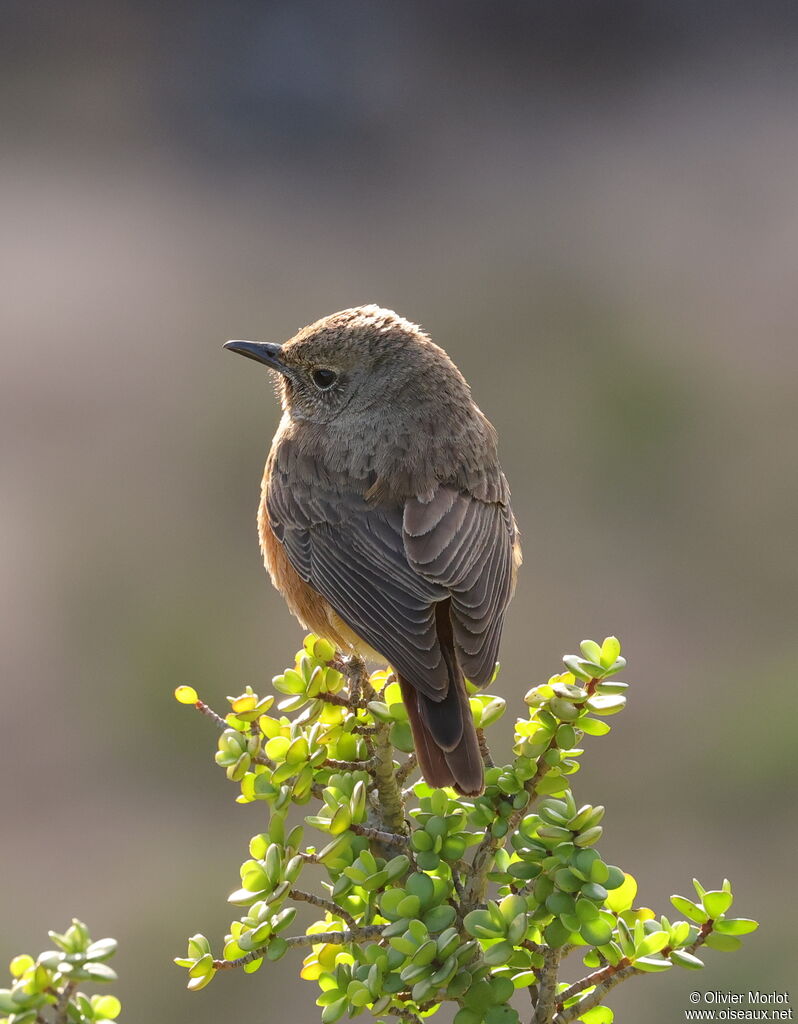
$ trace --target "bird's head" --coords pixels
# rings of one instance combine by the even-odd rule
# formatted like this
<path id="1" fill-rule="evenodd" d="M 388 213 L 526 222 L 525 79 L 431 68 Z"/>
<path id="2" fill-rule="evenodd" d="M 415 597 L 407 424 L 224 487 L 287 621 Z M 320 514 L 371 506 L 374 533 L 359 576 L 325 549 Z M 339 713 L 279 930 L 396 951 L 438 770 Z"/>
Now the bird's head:
<path id="1" fill-rule="evenodd" d="M 325 423 L 333 420 L 354 422 L 366 412 L 387 402 L 414 407 L 443 399 L 448 395 L 470 402 L 468 386 L 448 356 L 418 327 L 389 310 L 371 305 L 342 310 L 304 328 L 283 345 L 245 341 L 228 341 L 225 347 L 265 365 L 273 372 L 283 407 L 294 419 Z"/>

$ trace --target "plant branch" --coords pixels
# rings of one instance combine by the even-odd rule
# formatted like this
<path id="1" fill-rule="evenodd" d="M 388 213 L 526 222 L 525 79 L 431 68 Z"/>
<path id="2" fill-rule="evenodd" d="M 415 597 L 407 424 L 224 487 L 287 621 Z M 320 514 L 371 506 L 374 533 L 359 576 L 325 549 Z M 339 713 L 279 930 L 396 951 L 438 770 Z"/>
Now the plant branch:
<path id="1" fill-rule="evenodd" d="M 402 765 L 398 769 L 395 774 L 397 784 L 401 787 L 411 773 L 414 771 L 418 764 L 416 753 L 411 753 Z"/>
<path id="2" fill-rule="evenodd" d="M 358 655 L 345 656 L 338 652 L 330 664 L 346 678 L 349 684 L 347 702 L 349 706 L 358 707 L 365 707 L 363 680 L 368 678 L 363 661 Z"/>
<path id="3" fill-rule="evenodd" d="M 422 1024 L 421 1018 L 420 1018 L 412 1011 L 406 1008 L 393 1007 L 385 1011 L 388 1014 L 410 1022 L 413 1024 Z"/>
<path id="4" fill-rule="evenodd" d="M 354 697 L 347 697 L 332 693 L 320 692 L 312 699 L 320 700 L 332 705 L 345 707 L 353 711 L 367 707 L 364 702 Z"/>
<path id="5" fill-rule="evenodd" d="M 495 762 L 494 762 L 487 743 L 483 729 L 479 728 L 476 730 L 478 743 L 483 762 L 486 768 L 491 768 L 495 766 Z"/>
<path id="6" fill-rule="evenodd" d="M 593 989 L 581 1000 L 557 1014 L 552 1024 L 567 1024 L 583 1014 L 588 1010 L 604 1002 L 607 995 L 617 985 L 631 977 L 646 973 L 635 968 L 633 964 L 624 958 L 615 967 L 609 966 L 594 974 L 602 976 Z"/>
<path id="7" fill-rule="evenodd" d="M 390 737 L 390 726 L 376 719 L 370 745 L 376 763 L 372 771 L 379 797 L 380 818 L 391 832 L 406 835 L 407 831 L 404 802 L 401 786 L 397 779 L 397 774 L 393 759 L 393 747 Z M 377 696 L 368 678 L 363 662 L 359 661 L 360 675 L 359 679 L 360 691 L 367 702 Z"/>
<path id="8" fill-rule="evenodd" d="M 331 758 L 326 759 L 323 763 L 324 767 L 328 767 L 336 770 L 347 771 L 363 771 L 370 772 L 376 767 L 377 763 L 376 757 L 372 757 L 361 761 L 354 761 L 338 760 Z"/>
<path id="9" fill-rule="evenodd" d="M 559 1012 L 555 1020 L 557 1024 L 561 1024 L 575 1018 L 568 1016 L 575 1006 L 563 1010 L 563 1003 L 587 988 L 595 987 L 595 991 L 601 991 L 600 999 L 590 1005 L 596 1005 L 603 1000 L 604 996 L 616 985 L 637 973 L 645 973 L 637 970 L 625 956 L 615 965 L 609 965 L 599 969 L 581 979 L 559 994 L 558 999 Z M 592 993 L 575 1005 L 579 1007 L 577 1015 L 590 1008 L 587 1004 L 587 1000 L 595 993 Z"/>
<path id="10" fill-rule="evenodd" d="M 610 991 L 619 984 L 631 977 L 647 973 L 636 968 L 628 959 L 624 958 L 616 966 L 608 966 L 597 971 L 571 986 L 560 994 L 558 1001 L 559 1012 L 553 1019 L 552 1024 L 569 1024 L 588 1010 L 602 1003 Z M 695 941 L 684 949 L 691 954 L 704 943 L 711 932 L 715 921 L 710 920 L 703 924 Z M 562 1003 L 584 989 L 594 985 L 595 987 L 584 998 L 566 1008 L 562 1008 Z M 663 954 L 667 959 L 670 951 L 666 950 Z"/>
<path id="11" fill-rule="evenodd" d="M 543 952 L 544 963 L 538 974 L 538 995 L 532 1024 L 551 1024 L 556 1008 L 558 974 L 561 952 L 559 948 L 544 947 Z"/>
<path id="12" fill-rule="evenodd" d="M 303 859 L 305 863 L 316 864 L 323 864 L 317 853 L 309 853 L 305 851 L 298 851 L 297 855 Z"/>
<path id="13" fill-rule="evenodd" d="M 354 918 L 346 911 L 334 902 L 323 897 L 297 889 L 292 889 L 288 892 L 290 897 L 297 902 L 306 902 L 326 911 L 333 916 L 341 918 L 344 922 L 352 928 L 357 929 L 358 925 Z"/>
<path id="14" fill-rule="evenodd" d="M 405 850 L 409 849 L 409 841 L 406 835 L 398 834 L 394 832 L 379 829 L 366 825 L 353 822 L 350 826 L 350 831 L 356 834 L 386 845 L 398 846 Z"/>
<path id="15" fill-rule="evenodd" d="M 67 982 L 59 994 L 54 1013 L 54 1024 L 67 1024 L 69 1003 L 71 998 L 78 986 L 78 982 L 74 980 Z"/>
<path id="16" fill-rule="evenodd" d="M 289 947 L 307 946 L 321 944 L 329 944 L 340 945 L 352 942 L 358 942 L 375 937 L 383 932 L 384 925 L 372 925 L 346 931 L 333 931 L 321 933 L 299 935 L 287 937 L 285 941 Z M 214 970 L 222 970 L 231 969 L 247 965 L 266 956 L 269 946 L 265 945 L 241 957 L 231 960 L 222 959 L 213 961 Z"/>
<path id="17" fill-rule="evenodd" d="M 258 754 L 251 755 L 252 762 L 267 767 L 273 771 L 277 767 L 276 763 L 266 756 Z"/>
<path id="18" fill-rule="evenodd" d="M 224 730 L 229 728 L 228 723 L 202 700 L 197 700 L 195 704 L 196 709 L 215 723 L 218 728 Z"/>

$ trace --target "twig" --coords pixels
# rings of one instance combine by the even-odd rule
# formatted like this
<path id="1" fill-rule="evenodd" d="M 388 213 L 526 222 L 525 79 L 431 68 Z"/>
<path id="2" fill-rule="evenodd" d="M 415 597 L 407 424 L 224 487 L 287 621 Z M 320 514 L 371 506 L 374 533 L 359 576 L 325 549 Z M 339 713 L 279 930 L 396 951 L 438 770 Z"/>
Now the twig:
<path id="1" fill-rule="evenodd" d="M 376 762 L 372 772 L 379 796 L 380 813 L 383 823 L 394 833 L 406 835 L 405 809 L 401 786 L 397 780 L 393 757 L 393 747 L 390 737 L 390 725 L 377 721 L 374 726 L 369 745 Z M 359 662 L 360 675 L 358 680 L 363 697 L 367 702 L 376 696 L 368 678 L 364 664 Z"/>
<path id="2" fill-rule="evenodd" d="M 404 849 L 409 848 L 409 841 L 407 836 L 393 832 L 374 828 L 370 826 L 357 823 L 350 824 L 350 831 L 356 834 L 386 845 L 398 846 Z"/>
<path id="3" fill-rule="evenodd" d="M 556 1008 L 558 970 L 561 954 L 559 948 L 543 948 L 543 955 L 544 963 L 538 975 L 538 995 L 532 1024 L 551 1024 Z"/>
<path id="4" fill-rule="evenodd" d="M 365 708 L 366 704 L 362 701 L 353 697 L 346 697 L 336 694 L 322 691 L 315 695 L 312 699 L 323 701 L 331 705 L 345 707 L 353 711 Z"/>
<path id="5" fill-rule="evenodd" d="M 561 1010 L 553 1019 L 552 1024 L 569 1024 L 588 1010 L 604 1002 L 607 995 L 617 985 L 631 977 L 647 973 L 636 968 L 628 959 L 624 958 L 615 966 L 607 966 L 571 986 L 558 996 L 558 1007 L 570 997 L 585 988 L 595 984 L 595 988 L 579 1001 Z M 714 925 L 714 920 L 708 920 L 701 928 L 695 941 L 684 949 L 691 953 L 704 944 Z M 670 951 L 663 951 L 663 956 L 667 957 Z"/>
<path id="6" fill-rule="evenodd" d="M 321 933 L 297 935 L 288 937 L 284 940 L 289 947 L 305 946 L 321 944 L 329 944 L 340 945 L 351 942 L 358 942 L 375 937 L 383 932 L 384 925 L 375 925 L 346 931 L 333 931 Z M 213 960 L 213 969 L 220 970 L 231 969 L 246 965 L 262 958 L 267 954 L 269 946 L 265 945 L 241 957 L 231 960 Z"/>
<path id="7" fill-rule="evenodd" d="M 604 974 L 604 979 L 585 997 L 556 1015 L 553 1020 L 553 1024 L 567 1024 L 590 1009 L 602 1003 L 610 991 L 617 985 L 631 977 L 645 972 L 637 970 L 634 965 L 628 962 L 620 961 L 616 967 L 608 967 L 597 973 Z"/>
<path id="8" fill-rule="evenodd" d="M 702 925 L 699 931 L 697 938 L 689 946 L 685 948 L 686 952 L 692 953 L 698 948 L 705 943 L 709 935 L 712 931 L 715 923 L 714 919 L 710 919 Z"/>
<path id="9" fill-rule="evenodd" d="M 495 763 L 489 750 L 483 729 L 479 728 L 475 731 L 477 732 L 478 743 L 483 762 L 486 768 L 490 768 L 495 767 Z"/>
<path id="10" fill-rule="evenodd" d="M 422 1024 L 421 1018 L 407 1008 L 394 1007 L 384 1011 L 388 1014 L 410 1022 L 413 1024 Z"/>
<path id="11" fill-rule="evenodd" d="M 418 764 L 416 753 L 411 753 L 402 765 L 396 770 L 395 777 L 398 785 L 401 787 L 408 777 L 416 768 Z"/>
<path id="12" fill-rule="evenodd" d="M 349 700 L 353 706 L 364 706 L 362 680 L 365 675 L 363 660 L 359 656 L 354 654 L 346 657 L 338 651 L 330 664 L 346 678 L 349 684 Z"/>
<path id="13" fill-rule="evenodd" d="M 353 929 L 357 928 L 358 924 L 350 914 L 334 902 L 323 897 L 297 889 L 291 889 L 289 892 L 289 897 L 298 902 L 306 902 L 326 911 L 333 916 L 340 918 Z"/>
<path id="14" fill-rule="evenodd" d="M 195 704 L 196 709 L 215 723 L 217 727 L 223 730 L 227 729 L 229 727 L 225 719 L 212 710 L 203 700 L 197 700 Z"/>
<path id="15" fill-rule="evenodd" d="M 337 760 L 330 757 L 323 762 L 324 767 L 328 767 L 336 770 L 349 771 L 364 771 L 369 772 L 376 767 L 377 760 L 374 756 L 366 760 L 356 761 Z"/>
<path id="16" fill-rule="evenodd" d="M 272 770 L 276 769 L 276 763 L 264 755 L 255 754 L 251 756 L 252 762 L 258 764 L 265 766 Z"/>
<path id="17" fill-rule="evenodd" d="M 68 1017 L 68 1010 L 70 999 L 78 987 L 78 983 L 75 979 L 67 982 L 59 994 L 54 1013 L 54 1024 L 66 1024 Z"/>
<path id="18" fill-rule="evenodd" d="M 615 965 L 608 965 L 597 970 L 574 983 L 558 995 L 558 1006 L 562 1015 L 563 1004 L 576 995 L 587 988 L 599 986 L 617 975 L 622 974 L 626 968 L 632 966 L 628 958 L 624 957 Z M 623 977 L 629 977 L 634 973 L 634 969 L 627 972 Z M 616 984 L 624 978 L 619 978 Z"/>

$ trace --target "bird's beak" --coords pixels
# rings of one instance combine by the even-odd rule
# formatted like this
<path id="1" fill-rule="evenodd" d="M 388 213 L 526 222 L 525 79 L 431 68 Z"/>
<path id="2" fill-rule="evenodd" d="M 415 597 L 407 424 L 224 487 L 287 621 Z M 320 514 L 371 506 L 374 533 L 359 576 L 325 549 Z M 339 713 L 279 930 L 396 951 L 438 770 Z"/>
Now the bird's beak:
<path id="1" fill-rule="evenodd" d="M 261 363 L 272 369 L 284 374 L 288 369 L 281 358 L 282 347 L 278 344 L 272 343 L 261 343 L 242 340 L 230 340 L 223 347 Z"/>

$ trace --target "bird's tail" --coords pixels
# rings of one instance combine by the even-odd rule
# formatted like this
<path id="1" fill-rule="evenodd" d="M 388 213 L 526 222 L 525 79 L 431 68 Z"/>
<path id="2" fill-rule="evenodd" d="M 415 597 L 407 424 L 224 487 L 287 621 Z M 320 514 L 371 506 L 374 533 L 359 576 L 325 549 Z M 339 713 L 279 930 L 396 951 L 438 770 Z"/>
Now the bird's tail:
<path id="1" fill-rule="evenodd" d="M 411 726 L 418 760 L 425 782 L 434 787 L 452 786 L 461 795 L 475 796 L 484 791 L 484 774 L 483 761 L 471 712 L 463 674 L 457 661 L 450 636 L 441 636 L 438 632 L 449 675 L 449 685 L 446 697 L 437 702 L 419 692 L 399 675 L 399 683 Z"/>

